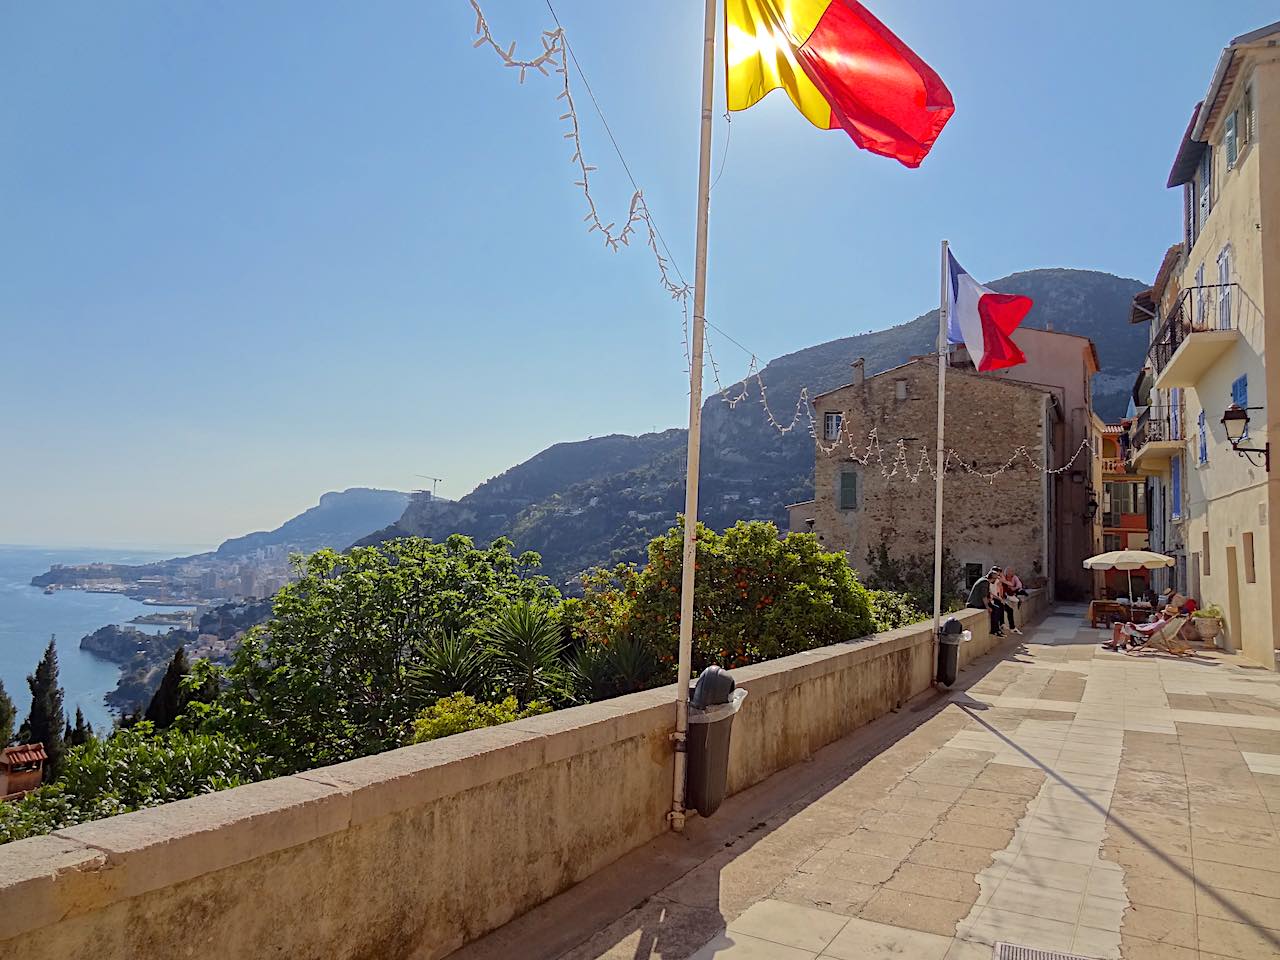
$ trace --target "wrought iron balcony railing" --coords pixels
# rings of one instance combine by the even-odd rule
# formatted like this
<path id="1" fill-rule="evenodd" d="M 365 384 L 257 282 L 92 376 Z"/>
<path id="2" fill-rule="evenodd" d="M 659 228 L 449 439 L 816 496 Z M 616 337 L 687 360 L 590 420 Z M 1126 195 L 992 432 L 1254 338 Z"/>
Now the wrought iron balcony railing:
<path id="1" fill-rule="evenodd" d="M 1194 286 L 1184 289 L 1172 312 L 1156 332 L 1148 351 L 1157 377 L 1187 337 L 1198 332 L 1239 329 L 1239 316 L 1245 300 L 1237 283 Z"/>
<path id="2" fill-rule="evenodd" d="M 1182 442 L 1185 438 L 1180 411 L 1167 404 L 1150 406 L 1139 415 L 1132 429 L 1130 446 L 1131 456 L 1137 455 L 1147 444 L 1154 442 Z"/>

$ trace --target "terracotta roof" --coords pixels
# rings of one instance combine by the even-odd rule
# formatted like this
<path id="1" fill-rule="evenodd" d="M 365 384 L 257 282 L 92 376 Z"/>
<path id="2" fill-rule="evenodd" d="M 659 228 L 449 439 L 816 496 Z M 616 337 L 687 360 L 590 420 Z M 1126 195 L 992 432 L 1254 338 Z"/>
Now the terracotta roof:
<path id="1" fill-rule="evenodd" d="M 0 763 L 11 765 L 18 765 L 39 762 L 47 760 L 47 755 L 42 743 L 37 743 L 4 748 L 0 753 Z"/>

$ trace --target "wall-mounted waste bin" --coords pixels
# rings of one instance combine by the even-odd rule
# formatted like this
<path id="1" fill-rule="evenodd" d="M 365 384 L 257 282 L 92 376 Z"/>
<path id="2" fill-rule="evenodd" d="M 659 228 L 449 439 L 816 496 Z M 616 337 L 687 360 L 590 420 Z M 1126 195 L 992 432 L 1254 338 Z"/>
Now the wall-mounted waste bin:
<path id="1" fill-rule="evenodd" d="M 959 645 L 972 639 L 971 632 L 963 629 L 962 623 L 956 617 L 949 617 L 940 624 L 938 639 L 938 658 L 936 674 L 937 681 L 944 686 L 952 686 L 956 680 L 958 669 L 958 659 Z"/>
<path id="2" fill-rule="evenodd" d="M 708 817 L 717 810 L 725 796 L 731 731 L 734 718 L 747 694 L 746 690 L 738 690 L 732 676 L 721 668 L 712 666 L 704 670 L 691 690 L 688 712 L 686 806 L 697 810 L 701 816 Z"/>

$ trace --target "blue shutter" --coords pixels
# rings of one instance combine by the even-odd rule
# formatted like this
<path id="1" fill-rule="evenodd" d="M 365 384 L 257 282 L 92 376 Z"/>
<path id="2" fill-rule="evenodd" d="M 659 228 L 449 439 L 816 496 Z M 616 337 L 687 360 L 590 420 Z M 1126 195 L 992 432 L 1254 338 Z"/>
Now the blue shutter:
<path id="1" fill-rule="evenodd" d="M 1198 420 L 1199 446 L 1199 464 L 1207 463 L 1208 458 L 1207 451 L 1207 439 L 1206 416 L 1203 410 L 1199 413 Z"/>
<path id="2" fill-rule="evenodd" d="M 1248 408 L 1248 394 L 1247 375 L 1242 375 L 1233 382 L 1231 388 L 1231 395 L 1232 403 L 1238 405 L 1242 408 Z M 1247 425 L 1241 439 L 1248 438 L 1248 434 Z"/>
<path id="3" fill-rule="evenodd" d="M 1180 456 L 1174 456 L 1171 460 L 1171 487 L 1169 508 L 1171 517 L 1175 519 L 1181 519 L 1181 500 L 1182 462 Z"/>

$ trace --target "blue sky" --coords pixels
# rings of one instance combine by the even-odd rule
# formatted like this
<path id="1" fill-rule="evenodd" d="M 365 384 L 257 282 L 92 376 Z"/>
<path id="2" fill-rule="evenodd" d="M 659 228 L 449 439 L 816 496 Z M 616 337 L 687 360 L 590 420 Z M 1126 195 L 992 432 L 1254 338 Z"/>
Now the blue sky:
<path id="1" fill-rule="evenodd" d="M 207 543 L 281 522 L 331 489 L 360 485 L 412 488 L 419 473 L 445 477 L 440 494 L 455 497 L 555 441 L 683 425 L 687 402 L 678 313 L 656 283 L 653 260 L 639 247 L 612 255 L 586 234 L 553 82 L 534 76 L 523 86 L 486 51 L 471 48 L 473 19 L 468 2 L 7 4 L 0 8 L 0 462 L 0 542 L 98 545 Z M 871 7 L 939 71 L 954 93 L 958 112 L 918 172 L 855 150 L 843 134 L 814 131 L 779 93 L 734 119 L 726 169 L 713 197 L 708 316 L 765 359 L 834 337 L 905 321 L 937 302 L 937 241 L 947 235 L 967 270 L 984 279 L 1034 267 L 1073 266 L 1148 278 L 1179 231 L 1180 198 L 1163 186 L 1180 134 L 1225 42 L 1274 18 L 1274 2 L 1234 0 L 1206 16 L 1203 3 L 1139 0 L 1061 4 L 884 0 Z M 691 274 L 702 4 L 687 0 L 616 3 L 558 0 L 557 11 L 679 265 Z M 595 192 L 606 219 L 622 218 L 631 191 L 584 96 L 587 159 L 600 166 Z M 486 0 L 493 31 L 529 52 L 551 15 L 533 0 Z M 728 374 L 741 374 L 747 357 L 712 332 L 717 358 Z M 726 126 L 716 121 L 717 170 Z"/>

